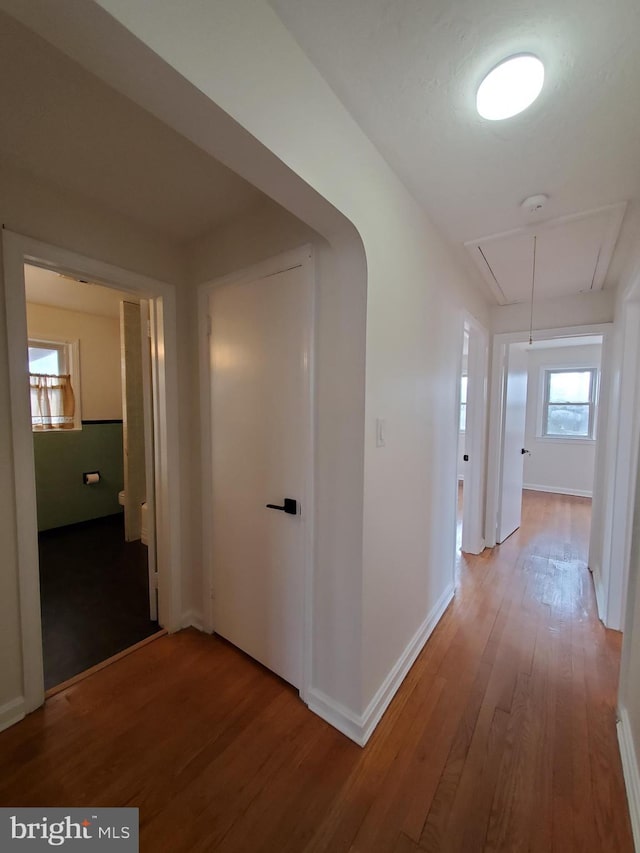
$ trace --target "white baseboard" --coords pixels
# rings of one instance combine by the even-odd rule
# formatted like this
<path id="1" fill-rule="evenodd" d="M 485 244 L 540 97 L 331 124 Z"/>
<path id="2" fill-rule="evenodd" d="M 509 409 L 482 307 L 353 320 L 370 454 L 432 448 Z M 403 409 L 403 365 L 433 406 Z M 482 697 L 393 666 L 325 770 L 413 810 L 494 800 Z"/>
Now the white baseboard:
<path id="1" fill-rule="evenodd" d="M 555 487 L 537 484 L 523 484 L 523 489 L 549 493 L 592 498 L 592 491 L 580 490 L 564 487 Z"/>
<path id="2" fill-rule="evenodd" d="M 363 736 L 364 723 L 362 715 L 358 715 L 340 703 L 334 700 L 318 689 L 313 687 L 309 690 L 308 699 L 308 708 L 328 723 L 360 746 L 364 746 L 366 741 Z"/>
<path id="3" fill-rule="evenodd" d="M 25 717 L 25 706 L 24 697 L 20 696 L 13 700 L 0 706 L 0 732 L 8 728 L 21 720 Z"/>
<path id="4" fill-rule="evenodd" d="M 313 712 L 361 746 L 365 746 L 401 684 L 454 596 L 454 587 L 451 583 L 445 590 L 384 680 L 363 714 L 359 715 L 334 700 L 316 688 L 310 688 L 308 706 Z"/>
<path id="5" fill-rule="evenodd" d="M 204 627 L 202 614 L 199 612 L 194 610 L 184 611 L 182 616 L 181 625 L 183 629 L 190 627 L 192 627 L 199 631 L 204 631 Z"/>
<path id="6" fill-rule="evenodd" d="M 628 716 L 626 709 L 622 708 L 619 711 L 619 719 L 617 727 L 618 738 L 632 828 L 635 849 L 640 852 L 640 773 Z"/>

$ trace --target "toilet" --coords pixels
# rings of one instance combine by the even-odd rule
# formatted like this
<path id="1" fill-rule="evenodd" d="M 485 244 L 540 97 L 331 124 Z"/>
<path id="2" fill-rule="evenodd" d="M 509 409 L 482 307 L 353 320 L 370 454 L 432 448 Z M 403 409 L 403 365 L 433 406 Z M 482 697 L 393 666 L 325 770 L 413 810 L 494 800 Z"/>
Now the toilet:
<path id="1" fill-rule="evenodd" d="M 148 546 L 148 506 L 146 502 L 143 502 L 140 509 L 141 513 L 141 543 Z M 121 490 L 118 494 L 118 502 L 120 506 L 125 506 L 125 491 Z"/>

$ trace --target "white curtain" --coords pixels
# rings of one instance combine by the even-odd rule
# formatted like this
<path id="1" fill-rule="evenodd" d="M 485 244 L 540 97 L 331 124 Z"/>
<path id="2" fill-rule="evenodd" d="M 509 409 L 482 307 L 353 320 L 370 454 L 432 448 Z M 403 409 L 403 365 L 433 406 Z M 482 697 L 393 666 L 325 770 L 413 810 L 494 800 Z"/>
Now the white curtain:
<path id="1" fill-rule="evenodd" d="M 30 385 L 32 426 L 35 431 L 74 429 L 75 399 L 69 375 L 50 375 L 30 374 Z"/>

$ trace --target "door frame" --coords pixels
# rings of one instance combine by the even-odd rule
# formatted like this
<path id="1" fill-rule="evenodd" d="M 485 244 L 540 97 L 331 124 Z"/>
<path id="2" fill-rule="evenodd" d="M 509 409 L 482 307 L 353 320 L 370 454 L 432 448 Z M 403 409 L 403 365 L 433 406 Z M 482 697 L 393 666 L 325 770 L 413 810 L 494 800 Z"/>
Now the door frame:
<path id="1" fill-rule="evenodd" d="M 467 372 L 467 415 L 465 437 L 465 453 L 469 455 L 470 461 L 466 463 L 463 490 L 462 531 L 461 552 L 479 555 L 485 549 L 484 528 L 484 494 L 487 409 L 487 396 L 489 357 L 489 331 L 470 314 L 464 316 L 463 329 L 469 336 L 469 346 Z M 460 452 L 460 433 L 458 424 L 458 448 L 456 470 L 456 517 L 458 494 L 458 464 Z M 460 389 L 458 389 L 458 419 L 460 410 Z M 459 376 L 463 375 L 460 363 Z"/>
<path id="2" fill-rule="evenodd" d="M 217 288 L 224 285 L 238 284 L 300 267 L 302 271 L 304 285 L 308 290 L 308 312 L 304 330 L 305 366 L 303 395 L 306 421 L 302 426 L 306 437 L 304 468 L 305 484 L 301 502 L 304 509 L 302 514 L 304 557 L 303 625 L 302 681 L 299 691 L 301 699 L 308 704 L 312 673 L 313 605 L 313 582 L 315 567 L 315 500 L 314 479 L 315 463 L 315 265 L 313 247 L 308 244 L 251 266 L 201 284 L 198 288 L 198 320 L 200 399 L 202 520 L 203 570 L 203 629 L 209 633 L 215 632 L 213 602 L 215 569 L 213 555 L 210 520 L 213 510 L 212 481 L 212 459 L 211 378 L 209 345 L 211 326 L 209 315 L 209 295 Z"/>
<path id="3" fill-rule="evenodd" d="M 492 339 L 491 354 L 491 382 L 489 416 L 489 432 L 487 474 L 485 540 L 487 547 L 494 547 L 497 543 L 497 533 L 498 511 L 501 501 L 501 463 L 503 454 L 504 432 L 506 367 L 508 346 L 513 343 L 526 343 L 529 339 L 529 331 L 494 334 Z M 612 329 L 612 323 L 562 327 L 555 329 L 534 330 L 536 340 L 551 340 L 557 338 L 575 337 L 589 335 L 603 335 L 603 357 L 600 374 L 609 382 L 609 366 L 604 357 L 608 351 L 608 342 Z M 597 442 L 597 453 L 601 443 Z M 603 433 L 599 428 L 598 435 Z"/>
<path id="4" fill-rule="evenodd" d="M 176 327 L 175 286 L 20 234 L 3 229 L 2 238 L 8 353 L 17 545 L 18 580 L 23 673 L 23 713 L 29 713 L 43 704 L 45 700 L 40 596 L 35 468 L 28 382 L 24 380 L 28 341 L 24 271 L 25 263 L 82 278 L 107 287 L 138 293 L 148 299 L 151 311 L 152 360 L 155 366 L 156 387 L 155 454 L 157 552 L 159 619 L 169 632 L 180 629 L 181 586 L 180 531 L 174 520 L 180 517 L 178 426 L 177 332 Z"/>
<path id="5" fill-rule="evenodd" d="M 601 541 L 591 542 L 601 560 L 595 564 L 594 577 L 599 615 L 606 627 L 621 631 L 625 631 L 625 625 L 636 495 L 640 436 L 640 415 L 638 410 L 640 398 L 640 287 L 637 283 L 620 304 L 620 318 L 615 322 L 619 327 L 616 353 L 612 356 L 617 367 L 610 394 L 609 419 L 607 432 L 608 444 L 603 466 L 605 504 L 603 508 L 606 521 Z"/>

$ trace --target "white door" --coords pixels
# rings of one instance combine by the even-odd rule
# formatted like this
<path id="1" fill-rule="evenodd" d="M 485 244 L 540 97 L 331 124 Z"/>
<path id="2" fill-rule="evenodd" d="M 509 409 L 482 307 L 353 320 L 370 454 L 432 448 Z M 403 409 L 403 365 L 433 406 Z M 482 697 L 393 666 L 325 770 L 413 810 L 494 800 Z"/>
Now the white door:
<path id="1" fill-rule="evenodd" d="M 304 562 L 303 499 L 309 438 L 307 372 L 309 368 L 308 335 L 311 293 L 303 269 L 299 266 L 258 279 L 223 285 L 212 292 L 209 305 L 211 321 L 210 350 L 212 447 L 212 530 L 213 614 L 215 631 L 298 688 L 302 681 Z M 285 506 L 285 500 L 297 502 L 293 513 L 274 508 Z"/>
<path id="2" fill-rule="evenodd" d="M 466 432 L 462 449 L 464 478 L 461 543 L 461 551 L 478 555 L 484 548 L 483 514 L 484 498 L 484 477 L 486 430 L 486 395 L 488 360 L 488 336 L 486 330 L 469 320 L 466 325 L 468 330 L 466 367 L 467 373 Z"/>
<path id="3" fill-rule="evenodd" d="M 521 520 L 524 457 L 526 451 L 524 443 L 526 414 L 528 365 L 525 344 L 511 344 L 508 349 L 505 381 L 504 404 L 503 438 L 501 468 L 500 497 L 497 530 L 497 542 L 501 543 L 520 526 Z"/>

